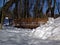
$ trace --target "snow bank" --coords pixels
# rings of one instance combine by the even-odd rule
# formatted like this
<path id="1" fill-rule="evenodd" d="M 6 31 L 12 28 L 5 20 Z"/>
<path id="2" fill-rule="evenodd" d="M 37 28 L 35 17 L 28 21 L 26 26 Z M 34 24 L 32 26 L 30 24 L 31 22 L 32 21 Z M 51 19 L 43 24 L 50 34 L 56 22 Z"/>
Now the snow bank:
<path id="1" fill-rule="evenodd" d="M 60 38 L 60 35 L 57 35 L 60 34 L 59 32 L 60 32 L 60 29 L 59 28 L 60 28 L 60 21 L 59 21 L 60 20 L 60 17 L 59 18 L 53 19 L 53 18 L 49 18 L 49 19 L 45 25 L 42 25 L 36 28 L 36 29 L 32 29 L 35 30 L 33 33 L 34 36 L 33 37 L 35 37 L 35 38 L 40 38 L 40 39 L 53 39 L 54 38 L 54 40 L 60 40 L 59 38 Z M 58 34 L 57 34 L 58 33 Z"/>
<path id="2" fill-rule="evenodd" d="M 49 39 L 60 40 L 59 37 L 60 39 L 60 32 L 59 34 L 60 30 L 59 27 L 60 29 L 60 20 L 59 22 L 60 18 L 60 17 L 59 17 L 55 19 L 53 18 L 49 18 L 49 19 L 46 24 L 43 25 L 43 24 L 38 27 L 35 29 L 25 29 L 12 27 L 3 27 L 3 31 L 4 30 L 10 33 L 19 33 L 24 36 L 27 36 L 35 38 L 44 39 Z"/>
<path id="3" fill-rule="evenodd" d="M 47 20 L 47 22 L 44 26 L 43 24 L 38 27 L 35 29 L 24 29 L 20 28 L 10 27 L 6 26 L 8 27 L 3 27 L 3 30 L 0 30 L 0 45 L 56 45 L 54 44 L 59 45 L 60 45 L 60 41 L 54 41 L 56 40 L 60 40 L 60 17 L 59 17 L 55 19 L 51 18 L 50 17 L 48 22 Z M 45 39 L 50 39 L 48 40 Z M 42 39 L 43 39 L 43 40 L 42 41 Z M 52 40 L 53 40 L 53 41 L 52 42 Z"/>

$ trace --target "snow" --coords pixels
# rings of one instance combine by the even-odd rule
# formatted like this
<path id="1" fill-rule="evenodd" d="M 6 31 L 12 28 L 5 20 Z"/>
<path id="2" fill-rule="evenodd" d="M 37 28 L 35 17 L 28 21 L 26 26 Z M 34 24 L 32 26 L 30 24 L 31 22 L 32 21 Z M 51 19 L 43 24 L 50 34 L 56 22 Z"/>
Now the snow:
<path id="1" fill-rule="evenodd" d="M 45 25 L 42 25 L 39 27 L 36 28 L 34 32 L 34 36 L 35 38 L 40 38 L 40 39 L 60 40 L 59 38 L 60 38 L 60 35 L 57 35 L 60 34 L 59 32 L 60 32 L 60 29 L 59 28 L 60 28 L 60 21 L 59 21 L 60 20 L 60 17 L 59 18 L 53 19 L 53 18 L 49 18 L 49 19 Z M 53 37 L 55 35 L 55 37 Z M 58 33 L 58 34 L 55 33 Z M 56 39 L 56 38 L 58 38 Z M 38 35 L 38 36 L 37 36 Z M 53 38 L 52 37 L 53 37 Z M 56 38 L 55 38 L 56 37 Z M 54 39 L 53 38 L 54 38 Z"/>
<path id="2" fill-rule="evenodd" d="M 35 29 L 25 29 L 13 27 L 7 26 L 3 26 L 3 28 L 4 29 L 0 30 L 0 45 L 60 45 L 60 17 L 56 18 L 57 19 L 51 18 L 49 16 L 49 19 L 46 24 L 43 25 L 43 24 L 38 27 Z"/>
<path id="3" fill-rule="evenodd" d="M 35 35 L 33 37 L 42 39 L 46 40 L 44 39 L 55 40 L 60 40 L 60 32 L 59 34 L 60 30 L 60 20 L 59 22 L 60 18 L 59 16 L 58 18 L 54 19 L 53 18 L 49 18 L 49 19 L 45 25 L 42 25 L 38 27 L 35 29 L 33 30 L 35 30 L 33 35 Z M 37 37 L 37 35 L 38 35 L 38 36 Z"/>
<path id="4" fill-rule="evenodd" d="M 18 33 L 16 29 L 14 33 L 14 30 L 0 30 L 0 45 L 55 45 L 53 44 L 58 45 L 58 43 L 60 45 L 59 42 L 60 44 L 60 41 L 48 40 L 44 40 L 36 38 L 31 37 L 30 35 L 32 31 L 29 29 L 24 31 L 22 28 L 22 30 L 18 30 Z"/>

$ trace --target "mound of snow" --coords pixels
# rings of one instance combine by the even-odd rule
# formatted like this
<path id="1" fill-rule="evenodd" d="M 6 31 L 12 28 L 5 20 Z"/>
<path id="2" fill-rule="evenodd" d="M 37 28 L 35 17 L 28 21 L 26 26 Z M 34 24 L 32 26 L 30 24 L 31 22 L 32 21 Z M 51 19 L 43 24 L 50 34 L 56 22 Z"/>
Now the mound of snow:
<path id="1" fill-rule="evenodd" d="M 35 30 L 33 34 L 33 37 L 35 37 L 35 38 L 40 38 L 40 39 L 53 39 L 52 37 L 55 36 L 58 39 L 58 36 L 60 38 L 60 35 L 57 35 L 60 34 L 59 32 L 60 32 L 60 29 L 59 29 L 60 28 L 60 21 L 59 20 L 60 20 L 60 17 L 59 18 L 53 19 L 53 18 L 49 18 L 49 19 L 45 25 L 42 25 L 33 30 Z M 58 34 L 57 33 L 58 33 Z M 54 38 L 55 39 L 55 38 Z"/>

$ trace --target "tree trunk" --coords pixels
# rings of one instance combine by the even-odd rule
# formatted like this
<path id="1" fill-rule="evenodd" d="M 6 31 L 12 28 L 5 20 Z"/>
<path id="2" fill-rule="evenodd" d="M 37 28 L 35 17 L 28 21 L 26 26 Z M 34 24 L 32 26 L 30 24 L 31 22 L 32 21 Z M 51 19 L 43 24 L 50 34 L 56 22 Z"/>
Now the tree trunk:
<path id="1" fill-rule="evenodd" d="M 54 12 L 55 8 L 56 0 L 54 0 L 54 4 L 51 11 L 51 17 L 54 17 Z"/>
<path id="2" fill-rule="evenodd" d="M 38 15 L 37 15 L 39 10 L 38 7 L 38 6 L 40 2 L 40 0 L 36 0 L 36 3 L 34 7 L 34 18 L 38 17 Z"/>
<path id="3" fill-rule="evenodd" d="M 60 15 L 60 2 L 56 3 L 59 5 L 57 7 L 59 15 Z"/>
<path id="4" fill-rule="evenodd" d="M 2 10 L 7 11 L 9 8 L 14 2 L 15 1 L 11 0 L 7 2 L 2 8 Z"/>
<path id="5" fill-rule="evenodd" d="M 48 8 L 46 12 L 47 15 L 50 10 L 51 12 L 51 17 L 54 17 L 54 13 L 55 7 L 56 0 L 53 0 L 54 2 L 53 1 L 54 4 L 52 8 L 51 5 L 52 7 L 52 0 L 49 0 L 47 0 L 48 4 Z"/>
<path id="6" fill-rule="evenodd" d="M 15 3 L 14 13 L 15 17 L 13 18 L 18 18 L 18 0 L 16 0 Z"/>
<path id="7" fill-rule="evenodd" d="M 52 0 L 47 0 L 48 8 L 46 12 L 47 17 L 48 16 L 52 16 L 51 15 L 47 13 L 51 12 L 51 10 Z"/>
<path id="8" fill-rule="evenodd" d="M 19 12 L 18 16 L 19 14 L 19 18 L 22 18 L 23 17 L 22 10 L 22 0 L 20 0 L 19 9 L 18 8 Z"/>
<path id="9" fill-rule="evenodd" d="M 36 3 L 35 8 L 34 6 L 34 11 L 35 15 L 34 13 L 35 17 L 41 17 L 43 13 L 42 11 L 44 4 L 44 0 L 37 0 Z M 39 9 L 39 4 L 40 4 L 40 8 Z M 43 3 L 41 4 L 39 3 Z M 41 2 L 40 2 L 40 1 L 41 1 Z"/>
<path id="10" fill-rule="evenodd" d="M 29 0 L 24 0 L 24 16 L 25 18 L 29 17 Z"/>

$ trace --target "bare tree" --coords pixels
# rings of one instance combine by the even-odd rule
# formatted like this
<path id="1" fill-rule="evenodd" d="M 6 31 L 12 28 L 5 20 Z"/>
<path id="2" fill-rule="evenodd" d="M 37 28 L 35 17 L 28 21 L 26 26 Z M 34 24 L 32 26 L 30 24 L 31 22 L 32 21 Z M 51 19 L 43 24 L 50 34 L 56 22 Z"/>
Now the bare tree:
<path id="1" fill-rule="evenodd" d="M 60 3 L 58 1 L 57 6 L 57 8 L 60 16 Z"/>
<path id="2" fill-rule="evenodd" d="M 47 0 L 48 8 L 46 12 L 47 16 L 52 16 L 47 14 L 49 13 L 47 12 L 51 11 L 52 0 Z"/>
<path id="3" fill-rule="evenodd" d="M 42 12 L 44 4 L 44 1 L 46 0 L 36 0 L 36 3 L 34 9 L 34 13 L 35 17 L 41 17 L 43 12 Z"/>
<path id="4" fill-rule="evenodd" d="M 51 17 L 54 17 L 54 12 L 56 4 L 56 0 L 54 0 L 54 4 L 51 10 Z"/>
<path id="5" fill-rule="evenodd" d="M 38 6 L 40 2 L 40 0 L 36 0 L 36 3 L 34 7 L 34 16 L 35 18 L 39 16 L 37 15 L 39 8 L 38 10 Z"/>
<path id="6" fill-rule="evenodd" d="M 14 12 L 15 18 L 18 18 L 18 0 L 15 1 L 15 5 Z"/>
<path id="7" fill-rule="evenodd" d="M 51 15 L 49 16 L 54 17 L 54 12 L 55 8 L 56 4 L 55 6 L 56 2 L 56 0 L 53 0 L 53 4 L 54 3 L 52 7 L 52 0 L 47 0 L 48 6 L 48 8 L 46 12 L 47 15 L 50 10 L 51 14 Z"/>
<path id="8" fill-rule="evenodd" d="M 39 17 L 43 17 L 43 10 L 42 12 L 43 9 L 45 0 L 41 0 L 40 4 L 41 3 L 43 4 L 40 5 L 39 14 L 40 14 Z"/>
<path id="9" fill-rule="evenodd" d="M 19 12 L 18 17 L 21 18 L 23 17 L 22 10 L 22 2 L 23 4 L 22 0 L 18 1 L 20 2 L 19 9 L 18 8 Z"/>
<path id="10" fill-rule="evenodd" d="M 29 0 L 24 0 L 24 16 L 25 18 L 29 17 Z"/>

